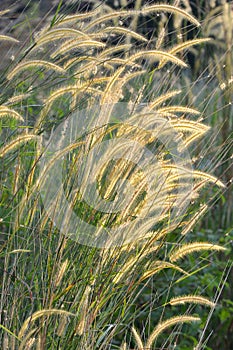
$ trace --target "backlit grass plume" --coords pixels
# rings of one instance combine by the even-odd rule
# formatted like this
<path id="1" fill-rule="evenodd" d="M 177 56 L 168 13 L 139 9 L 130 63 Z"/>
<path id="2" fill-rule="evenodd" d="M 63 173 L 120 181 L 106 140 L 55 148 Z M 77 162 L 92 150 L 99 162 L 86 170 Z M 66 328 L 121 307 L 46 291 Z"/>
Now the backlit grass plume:
<path id="1" fill-rule="evenodd" d="M 201 254 L 203 250 L 224 251 L 225 247 L 209 242 L 185 242 L 195 224 L 208 208 L 208 203 L 200 207 L 202 188 L 209 186 L 224 188 L 224 183 L 215 175 L 196 168 L 189 154 L 190 146 L 209 132 L 210 127 L 200 121 L 200 112 L 195 108 L 185 104 L 181 87 L 171 87 L 163 81 L 164 68 L 182 69 L 188 66 L 180 52 L 210 40 L 199 38 L 164 46 L 165 35 L 161 35 L 158 44 L 137 31 L 137 19 L 164 13 L 178 16 L 191 26 L 200 27 L 199 21 L 181 7 L 165 4 L 138 6 L 133 10 L 113 10 L 103 4 L 88 12 L 59 16 L 59 6 L 52 21 L 34 35 L 28 48 L 16 57 L 5 73 L 0 98 L 0 122 L 1 138 L 0 151 L 2 184 L 0 190 L 4 207 L 0 222 L 4 222 L 4 240 L 1 250 L 4 266 L 1 306 L 4 341 L 9 343 L 9 349 L 128 349 L 133 343 L 139 349 L 153 349 L 155 342 L 162 346 L 168 328 L 186 323 L 199 322 L 200 318 L 190 313 L 190 308 L 182 315 L 162 318 L 168 306 L 192 304 L 214 308 L 216 303 L 198 294 L 174 295 L 171 299 L 170 292 L 178 276 L 184 279 L 196 273 L 185 265 L 185 258 L 193 253 Z M 148 337 L 134 327 L 138 315 L 135 306 L 150 281 L 159 281 L 168 272 L 169 280 L 163 279 L 164 289 L 169 295 L 170 302 L 162 300 L 156 295 L 150 310 L 146 301 L 141 307 L 149 319 L 155 304 L 162 316 L 145 323 Z M 148 94 L 148 86 L 159 77 L 164 86 Z M 17 40 L 1 34 L 0 39 L 16 44 Z M 94 197 L 91 179 L 99 193 L 98 201 Z M 73 214 L 83 222 L 72 227 Z M 120 206 L 115 210 L 108 209 L 116 201 Z M 133 21 L 133 27 L 127 26 L 127 20 Z M 108 145 L 101 154 L 103 143 Z M 78 118 L 70 119 L 75 114 Z"/>

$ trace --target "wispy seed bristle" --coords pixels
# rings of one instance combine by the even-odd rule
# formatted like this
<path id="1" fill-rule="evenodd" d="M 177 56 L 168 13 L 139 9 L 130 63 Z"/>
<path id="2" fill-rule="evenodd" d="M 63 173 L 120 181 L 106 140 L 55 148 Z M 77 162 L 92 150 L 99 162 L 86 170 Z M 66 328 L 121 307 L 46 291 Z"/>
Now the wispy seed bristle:
<path id="1" fill-rule="evenodd" d="M 201 296 L 192 295 L 188 295 L 186 296 L 182 296 L 176 297 L 171 299 L 169 303 L 171 305 L 176 305 L 188 303 L 191 303 L 205 305 L 212 307 L 216 306 L 215 305 L 215 303 L 214 303 L 208 299 Z"/>
<path id="2" fill-rule="evenodd" d="M 5 41 L 9 41 L 17 43 L 18 43 L 20 42 L 16 39 L 9 36 L 4 35 L 0 35 L 0 40 Z"/>
<path id="3" fill-rule="evenodd" d="M 30 67 L 34 67 L 38 68 L 41 67 L 49 69 L 51 69 L 58 72 L 65 73 L 65 70 L 61 67 L 57 65 L 47 61 L 39 60 L 33 60 L 31 61 L 23 62 L 19 64 L 7 75 L 7 79 L 10 80 L 17 74 L 21 72 L 21 71 Z"/>
<path id="4" fill-rule="evenodd" d="M 174 262 L 184 257 L 189 254 L 193 253 L 194 252 L 199 252 L 204 250 L 219 251 L 225 251 L 226 249 L 224 247 L 206 242 L 193 242 L 195 243 L 191 243 L 185 244 L 178 249 L 173 252 L 170 256 L 170 261 L 173 262 Z"/>
<path id="5" fill-rule="evenodd" d="M 189 21 L 197 26 L 200 26 L 200 24 L 198 20 L 186 11 L 175 6 L 164 4 L 160 4 L 162 5 L 155 5 L 147 6 L 143 7 L 141 11 L 140 12 L 145 15 L 149 14 L 153 12 L 159 12 L 164 11 L 169 13 L 173 13 L 179 15 L 180 15 L 189 20 Z"/>
<path id="6" fill-rule="evenodd" d="M 195 322 L 199 322 L 200 320 L 200 318 L 191 316 L 182 315 L 180 316 L 173 317 L 169 319 L 158 324 L 150 336 L 145 346 L 145 349 L 151 349 L 151 347 L 156 338 L 167 328 L 177 324 L 184 323 Z"/>

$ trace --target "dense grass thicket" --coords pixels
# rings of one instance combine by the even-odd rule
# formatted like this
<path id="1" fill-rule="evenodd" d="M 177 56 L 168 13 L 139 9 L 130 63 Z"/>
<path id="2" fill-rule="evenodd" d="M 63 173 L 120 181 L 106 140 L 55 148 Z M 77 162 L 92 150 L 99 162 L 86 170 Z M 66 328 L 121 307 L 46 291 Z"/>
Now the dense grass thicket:
<path id="1" fill-rule="evenodd" d="M 0 348 L 5 349 L 129 350 L 180 349 L 232 349 L 233 309 L 232 241 L 233 235 L 232 205 L 233 85 L 233 1 L 163 1 L 62 1 L 23 1 L 3 1 L 0 5 L 0 38 L 2 57 L 0 64 L 0 259 L 1 266 L 0 297 Z"/>

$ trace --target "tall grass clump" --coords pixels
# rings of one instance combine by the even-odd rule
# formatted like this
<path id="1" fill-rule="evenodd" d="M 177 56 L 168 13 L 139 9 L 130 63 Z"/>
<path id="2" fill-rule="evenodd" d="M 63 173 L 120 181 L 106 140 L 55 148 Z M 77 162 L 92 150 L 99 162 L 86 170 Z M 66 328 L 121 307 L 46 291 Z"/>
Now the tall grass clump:
<path id="1" fill-rule="evenodd" d="M 113 10 L 109 5 L 94 3 L 92 10 L 62 15 L 61 1 L 53 18 L 31 36 L 29 45 L 18 50 L 14 60 L 1 74 L 0 116 L 1 200 L 0 214 L 2 275 L 0 309 L 1 343 L 4 349 L 126 349 L 185 348 L 183 344 L 188 343 L 187 348 L 203 349 L 206 345 L 205 335 L 210 317 L 217 306 L 222 287 L 219 283 L 216 295 L 207 295 L 204 285 L 196 285 L 187 291 L 184 283 L 210 264 L 213 253 L 221 254 L 228 249 L 214 241 L 193 238 L 192 230 L 211 205 L 209 199 L 203 200 L 202 194 L 207 190 L 220 194 L 225 190 L 225 182 L 212 172 L 196 167 L 191 150 L 201 139 L 211 134 L 210 126 L 203 122 L 204 116 L 190 103 L 185 104 L 185 94 L 178 79 L 188 66 L 185 60 L 185 52 L 197 46 L 209 45 L 210 38 L 202 36 L 181 41 L 182 25 L 200 30 L 200 22 L 181 6 L 167 4 L 143 5 L 137 0 L 134 8 Z M 84 195 L 93 200 L 89 192 L 89 180 L 93 173 L 82 170 L 87 158 L 95 165 L 95 178 L 100 196 L 109 206 L 123 189 L 126 182 L 131 186 L 130 198 L 122 211 L 110 212 L 99 209 L 94 203 L 85 202 Z M 149 37 L 140 31 L 139 23 L 145 18 L 154 18 L 159 14 L 163 19 L 165 15 L 178 21 L 176 40 L 167 40 L 167 22 L 159 21 L 158 36 Z M 77 225 L 75 234 L 69 235 L 71 213 L 62 209 L 65 197 L 74 214 L 95 230 L 91 235 L 85 229 L 85 225 Z M 83 129 L 78 138 L 73 137 L 73 131 L 87 125 L 83 121 L 83 110 L 97 122 L 96 127 Z M 145 162 L 142 154 L 130 145 L 129 140 L 134 140 L 143 148 L 154 154 L 155 161 Z M 180 151 L 187 159 L 178 159 L 174 162 L 174 151 L 167 142 L 175 135 Z M 107 141 L 113 146 L 106 148 L 106 159 L 92 156 L 97 146 Z M 54 185 L 56 190 L 49 209 L 45 204 L 46 196 Z M 59 162 L 63 184 L 61 192 L 54 166 Z M 12 45 L 20 45 L 14 38 L 0 34 L 0 40 L 10 41 Z M 59 136 L 56 149 L 49 148 L 55 134 Z M 126 227 L 121 234 L 112 236 L 110 232 L 118 232 L 118 227 Z M 82 182 L 77 191 L 77 177 L 83 173 Z M 75 123 L 70 123 L 69 118 L 74 114 L 78 116 Z M 40 168 L 42 159 L 49 159 L 45 167 Z M 129 148 L 136 158 L 126 157 Z M 65 136 L 68 129 L 71 138 L 68 143 Z M 124 117 L 119 123 L 119 110 Z M 134 159 L 145 166 L 136 166 Z M 148 174 L 155 183 L 148 183 Z M 173 82 L 171 72 L 177 75 Z M 117 158 L 113 156 L 118 152 L 122 155 Z M 58 129 L 63 124 L 67 130 Z M 209 307 L 209 314 L 202 310 Z M 50 186 L 44 187 L 47 180 Z"/>

